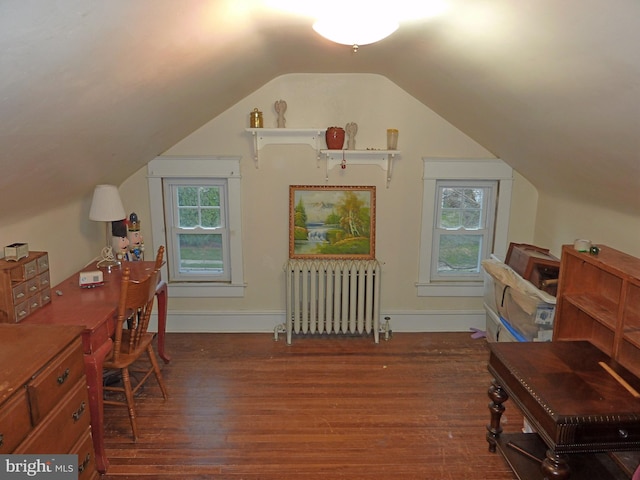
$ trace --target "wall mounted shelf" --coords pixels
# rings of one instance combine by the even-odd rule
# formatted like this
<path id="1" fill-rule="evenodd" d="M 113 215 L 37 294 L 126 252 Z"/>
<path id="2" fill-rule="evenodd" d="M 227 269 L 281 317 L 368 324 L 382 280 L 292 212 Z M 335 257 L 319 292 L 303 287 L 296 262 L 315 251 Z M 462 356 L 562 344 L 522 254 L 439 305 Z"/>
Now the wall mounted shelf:
<path id="1" fill-rule="evenodd" d="M 346 168 L 350 165 L 377 165 L 387 172 L 386 181 L 387 188 L 391 180 L 394 160 L 402 153 L 397 150 L 336 150 L 320 149 L 325 145 L 325 135 L 326 129 L 320 128 L 302 129 L 280 128 L 247 128 L 246 132 L 251 133 L 254 141 L 254 160 L 256 168 L 259 168 L 259 152 L 265 145 L 278 144 L 305 144 L 311 146 L 316 152 L 317 167 L 320 167 L 320 161 L 323 155 L 326 161 L 326 177 L 328 181 L 328 171 L 339 165 Z"/>
<path id="2" fill-rule="evenodd" d="M 397 150 L 321 150 L 320 153 L 326 156 L 327 178 L 329 170 L 339 165 L 347 168 L 351 165 L 377 165 L 387 172 L 386 186 L 389 187 L 393 171 L 393 161 L 399 156 L 401 152 Z"/>
<path id="3" fill-rule="evenodd" d="M 246 131 L 252 134 L 254 141 L 254 159 L 256 168 L 259 168 L 259 152 L 265 145 L 276 144 L 307 144 L 316 150 L 317 154 L 317 160 L 320 160 L 320 149 L 323 144 L 326 129 L 319 128 L 311 129 L 301 129 L 279 128 L 272 129 L 264 128 L 247 128 Z"/>

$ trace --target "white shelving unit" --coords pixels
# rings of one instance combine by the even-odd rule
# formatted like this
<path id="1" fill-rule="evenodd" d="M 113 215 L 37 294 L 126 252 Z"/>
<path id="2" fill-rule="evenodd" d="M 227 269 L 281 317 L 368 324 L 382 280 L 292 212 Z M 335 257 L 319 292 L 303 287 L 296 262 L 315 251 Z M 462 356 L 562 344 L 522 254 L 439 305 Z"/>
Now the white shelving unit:
<path id="1" fill-rule="evenodd" d="M 343 166 L 347 168 L 351 165 L 376 165 L 387 172 L 386 179 L 386 185 L 389 186 L 393 171 L 393 163 L 396 158 L 401 152 L 397 150 L 389 151 L 391 150 L 321 150 L 320 153 L 326 156 L 326 165 L 327 171 L 337 166 Z"/>
<path id="2" fill-rule="evenodd" d="M 321 149 L 325 144 L 324 138 L 326 130 L 321 128 L 303 129 L 277 128 L 273 129 L 261 128 L 246 128 L 247 132 L 251 133 L 254 141 L 254 160 L 256 168 L 259 168 L 259 152 L 265 145 L 280 144 L 306 144 L 315 149 L 316 153 L 317 166 L 320 167 L 320 161 L 324 156 L 326 167 L 326 177 L 328 181 L 328 171 L 338 166 L 347 168 L 351 165 L 376 165 L 386 171 L 386 183 L 388 188 L 392 176 L 394 160 L 399 157 L 401 152 L 397 150 L 335 150 Z"/>
<path id="3" fill-rule="evenodd" d="M 316 150 L 317 154 L 317 160 L 320 160 L 320 151 L 326 130 L 321 128 L 309 129 L 297 129 L 277 128 L 273 129 L 263 128 L 247 128 L 246 131 L 252 134 L 254 141 L 254 159 L 256 168 L 259 168 L 259 152 L 265 145 L 276 144 L 307 144 Z"/>

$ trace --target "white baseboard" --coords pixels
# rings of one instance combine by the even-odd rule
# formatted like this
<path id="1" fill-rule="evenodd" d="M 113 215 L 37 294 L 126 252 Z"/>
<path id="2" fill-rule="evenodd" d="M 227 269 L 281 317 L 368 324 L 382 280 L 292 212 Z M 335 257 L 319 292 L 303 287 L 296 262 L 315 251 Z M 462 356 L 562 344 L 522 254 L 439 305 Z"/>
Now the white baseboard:
<path id="1" fill-rule="evenodd" d="M 276 326 L 285 322 L 285 312 L 253 312 L 239 311 L 225 312 L 215 311 L 209 312 L 173 311 L 169 310 L 167 324 L 167 332 L 196 333 L 250 333 L 273 332 Z M 484 310 L 455 311 L 447 310 L 434 310 L 432 311 L 407 311 L 385 312 L 380 315 L 380 324 L 384 325 L 388 316 L 391 330 L 397 332 L 461 332 L 473 329 L 486 330 L 486 314 Z M 157 317 L 154 315 L 151 321 L 150 330 L 157 331 Z"/>

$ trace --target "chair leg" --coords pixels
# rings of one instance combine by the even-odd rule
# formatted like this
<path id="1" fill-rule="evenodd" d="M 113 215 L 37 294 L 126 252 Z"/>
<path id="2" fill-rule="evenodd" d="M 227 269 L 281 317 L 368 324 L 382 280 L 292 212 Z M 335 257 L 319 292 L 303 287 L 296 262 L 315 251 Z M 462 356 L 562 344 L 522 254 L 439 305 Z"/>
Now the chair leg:
<path id="1" fill-rule="evenodd" d="M 134 442 L 137 441 L 138 434 L 136 420 L 134 401 L 134 398 L 132 388 L 130 381 L 130 377 L 129 372 L 127 368 L 121 369 L 122 375 L 122 381 L 124 388 L 126 400 L 128 408 L 129 417 L 132 429 L 133 437 Z"/>
<path id="2" fill-rule="evenodd" d="M 165 401 L 168 397 L 168 395 L 165 383 L 161 373 L 153 347 L 150 344 L 147 349 L 147 353 L 158 383 L 162 392 Z"/>

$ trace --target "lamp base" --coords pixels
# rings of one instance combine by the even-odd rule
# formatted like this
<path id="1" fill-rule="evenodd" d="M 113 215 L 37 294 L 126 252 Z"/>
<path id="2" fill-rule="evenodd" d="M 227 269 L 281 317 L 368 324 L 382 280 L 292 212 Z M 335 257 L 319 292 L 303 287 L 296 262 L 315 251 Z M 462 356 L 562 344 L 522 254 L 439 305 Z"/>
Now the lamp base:
<path id="1" fill-rule="evenodd" d="M 121 262 L 118 260 L 106 258 L 103 259 L 99 261 L 98 261 L 96 265 L 98 269 L 104 270 L 108 273 L 112 273 L 112 270 L 119 269 L 121 268 Z"/>

